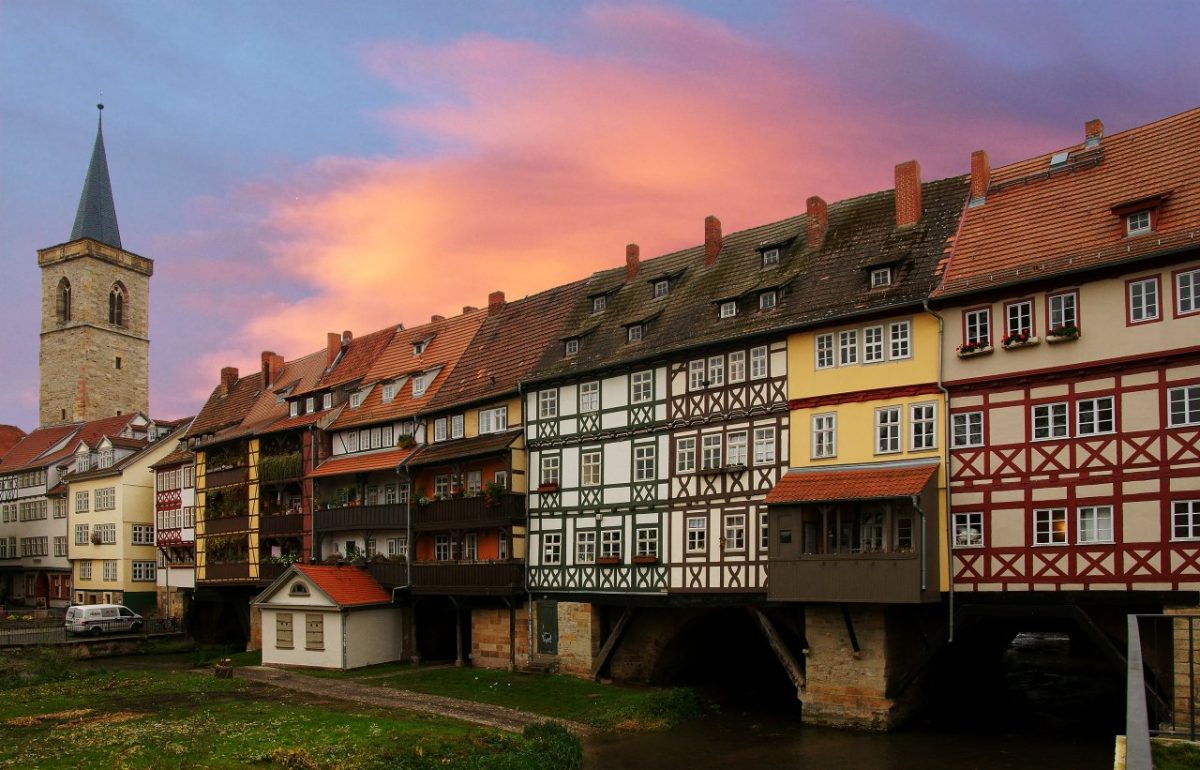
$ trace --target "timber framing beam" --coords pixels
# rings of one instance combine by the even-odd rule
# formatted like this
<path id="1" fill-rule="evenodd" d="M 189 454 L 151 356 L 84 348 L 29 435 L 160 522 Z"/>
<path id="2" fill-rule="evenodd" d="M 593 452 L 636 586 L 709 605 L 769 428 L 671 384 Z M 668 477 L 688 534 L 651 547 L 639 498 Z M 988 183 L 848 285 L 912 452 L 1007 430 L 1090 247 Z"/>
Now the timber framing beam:
<path id="1" fill-rule="evenodd" d="M 591 674 L 592 680 L 598 680 L 603 669 L 612 655 L 621 636 L 638 609 L 628 605 L 623 611 L 620 617 L 605 641 L 595 660 Z"/>
<path id="2" fill-rule="evenodd" d="M 757 620 L 770 646 L 791 680 L 797 691 L 798 696 L 806 688 L 806 678 L 799 664 L 779 635 L 772 622 L 761 609 L 752 606 L 747 608 L 748 612 Z"/>

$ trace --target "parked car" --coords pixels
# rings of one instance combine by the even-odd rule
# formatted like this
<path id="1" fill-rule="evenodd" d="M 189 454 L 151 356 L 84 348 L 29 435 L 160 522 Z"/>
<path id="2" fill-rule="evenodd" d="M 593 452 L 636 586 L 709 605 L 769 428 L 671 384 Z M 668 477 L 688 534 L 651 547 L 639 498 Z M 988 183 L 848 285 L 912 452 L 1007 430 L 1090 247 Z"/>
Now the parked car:
<path id="1" fill-rule="evenodd" d="M 104 633 L 137 632 L 143 628 L 144 618 L 123 605 L 107 604 L 96 604 L 94 605 L 76 605 L 68 608 L 65 615 L 64 628 L 67 634 L 82 634 L 99 635 Z"/>

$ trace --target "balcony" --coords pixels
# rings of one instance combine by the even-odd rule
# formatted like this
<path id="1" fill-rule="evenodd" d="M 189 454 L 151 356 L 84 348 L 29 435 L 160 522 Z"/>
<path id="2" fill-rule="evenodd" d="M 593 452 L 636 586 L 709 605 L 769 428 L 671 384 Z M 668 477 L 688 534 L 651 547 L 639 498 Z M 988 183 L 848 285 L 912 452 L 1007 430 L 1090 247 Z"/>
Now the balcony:
<path id="1" fill-rule="evenodd" d="M 158 528 L 156 531 L 156 545 L 160 547 L 194 546 L 193 528 L 187 528 L 188 538 L 184 539 L 184 530 L 179 528 Z"/>
<path id="2" fill-rule="evenodd" d="M 286 481 L 296 479 L 303 475 L 302 456 L 300 452 L 296 452 L 263 456 L 259 463 L 259 480 L 266 483 Z"/>
<path id="3" fill-rule="evenodd" d="M 404 561 L 369 562 L 367 568 L 371 575 L 385 588 L 389 590 L 408 584 L 407 566 Z"/>
<path id="4" fill-rule="evenodd" d="M 259 522 L 260 528 L 260 534 L 264 537 L 273 537 L 304 534 L 304 515 L 299 513 L 291 514 L 269 515 L 260 516 Z"/>
<path id="5" fill-rule="evenodd" d="M 488 595 L 506 595 L 519 593 L 524 590 L 524 563 L 519 561 L 471 562 L 420 562 L 412 564 L 412 593 L 417 594 Z"/>
<path id="6" fill-rule="evenodd" d="M 517 493 L 504 493 L 495 503 L 487 495 L 439 500 L 413 507 L 413 529 L 419 531 L 495 527 L 525 524 L 525 496 Z"/>
<path id="7" fill-rule="evenodd" d="M 205 566 L 205 576 L 202 582 L 218 581 L 249 580 L 249 562 L 233 562 L 227 563 L 209 564 Z"/>
<path id="8" fill-rule="evenodd" d="M 248 469 L 244 466 L 239 466 L 216 471 L 210 471 L 205 474 L 205 490 L 245 483 L 248 477 Z"/>
<path id="9" fill-rule="evenodd" d="M 770 558 L 769 600 L 816 602 L 918 603 L 928 599 L 921 590 L 921 560 L 916 553 L 861 553 L 857 554 L 811 555 L 796 559 Z"/>
<path id="10" fill-rule="evenodd" d="M 358 531 L 366 530 L 403 529 L 405 525 L 405 504 L 388 504 L 384 505 L 351 506 L 315 511 L 313 515 L 315 532 L 325 532 L 353 530 Z M 415 517 L 418 506 L 414 505 L 412 510 Z"/>
<path id="11" fill-rule="evenodd" d="M 273 581 L 283 574 L 291 565 L 280 563 L 260 563 L 259 568 L 259 578 L 260 582 L 269 582 Z"/>
<path id="12" fill-rule="evenodd" d="M 235 532 L 249 531 L 249 516 L 234 516 L 221 518 L 207 519 L 204 522 L 204 530 L 206 535 L 214 535 Z"/>

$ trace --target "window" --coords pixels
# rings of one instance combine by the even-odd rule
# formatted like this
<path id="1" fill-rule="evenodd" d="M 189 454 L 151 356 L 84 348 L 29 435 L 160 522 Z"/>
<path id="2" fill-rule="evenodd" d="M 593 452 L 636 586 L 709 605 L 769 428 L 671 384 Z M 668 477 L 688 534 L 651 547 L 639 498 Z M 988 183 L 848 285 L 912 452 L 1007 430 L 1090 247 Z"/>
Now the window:
<path id="1" fill-rule="evenodd" d="M 1092 543 L 1113 543 L 1113 510 L 1111 506 L 1090 506 L 1078 508 L 1078 540 L 1079 544 Z"/>
<path id="2" fill-rule="evenodd" d="M 724 385 L 724 360 L 723 356 L 714 356 L 708 358 L 708 385 L 711 387 L 718 387 Z"/>
<path id="3" fill-rule="evenodd" d="M 771 248 L 763 251 L 762 254 L 762 263 L 763 267 L 766 267 L 779 264 L 780 258 L 780 248 Z"/>
<path id="4" fill-rule="evenodd" d="M 1126 216 L 1126 232 L 1127 236 L 1137 235 L 1151 231 L 1151 218 L 1150 211 L 1147 210 L 1133 213 Z"/>
<path id="5" fill-rule="evenodd" d="M 600 295 L 593 298 L 592 303 L 592 313 L 598 313 L 603 311 L 607 308 L 606 295 Z"/>
<path id="6" fill-rule="evenodd" d="M 710 434 L 704 436 L 702 440 L 702 469 L 708 470 L 720 468 L 721 462 L 722 438 L 720 434 Z"/>
<path id="7" fill-rule="evenodd" d="M 1034 514 L 1034 545 L 1063 545 L 1067 543 L 1067 521 L 1065 508 L 1056 508 L 1052 509 L 1035 509 Z"/>
<path id="8" fill-rule="evenodd" d="M 498 559 L 502 560 L 506 560 L 509 558 L 508 547 L 508 534 L 502 531 L 498 534 L 497 545 L 497 551 Z"/>
<path id="9" fill-rule="evenodd" d="M 1064 438 L 1069 436 L 1067 403 L 1053 403 L 1034 406 L 1032 410 L 1033 416 L 1033 440 L 1042 440 Z"/>
<path id="10" fill-rule="evenodd" d="M 762 512 L 760 515 L 760 540 L 759 547 L 761 551 L 766 551 L 769 547 L 769 520 L 768 513 Z"/>
<path id="11" fill-rule="evenodd" d="M 1172 508 L 1172 540 L 1191 540 L 1200 539 L 1200 500 L 1173 501 Z"/>
<path id="12" fill-rule="evenodd" d="M 559 484 L 560 480 L 560 457 L 557 455 L 542 455 L 540 459 L 540 484 Z"/>
<path id="13" fill-rule="evenodd" d="M 627 327 L 627 342 L 635 342 L 643 339 L 643 324 L 639 323 L 637 324 L 633 324 Z"/>
<path id="14" fill-rule="evenodd" d="M 863 363 L 872 363 L 884 361 L 883 327 L 878 326 L 863 328 Z"/>
<path id="15" fill-rule="evenodd" d="M 934 404 L 917 404 L 909 406 L 910 426 L 910 451 L 916 451 L 936 448 L 936 409 Z"/>
<path id="16" fill-rule="evenodd" d="M 324 626 L 323 622 L 324 616 L 320 614 L 305 614 L 305 649 L 317 651 L 324 650 Z"/>
<path id="17" fill-rule="evenodd" d="M 1032 336 L 1034 332 L 1033 313 L 1033 303 L 1029 299 L 1005 305 L 1006 336 L 1021 335 L 1027 335 Z"/>
<path id="18" fill-rule="evenodd" d="M 777 291 L 773 290 L 760 292 L 759 299 L 759 310 L 768 310 L 777 306 Z"/>
<path id="19" fill-rule="evenodd" d="M 872 270 L 870 274 L 870 284 L 871 288 L 877 288 L 889 286 L 892 282 L 891 267 L 886 267 Z"/>
<path id="20" fill-rule="evenodd" d="M 97 467 L 101 469 L 111 468 L 114 460 L 114 450 L 111 448 L 103 448 L 98 453 L 98 458 Z"/>
<path id="21" fill-rule="evenodd" d="M 584 413 L 597 412 L 600 408 L 600 384 L 597 380 L 592 382 L 585 382 L 580 385 L 580 411 Z"/>
<path id="22" fill-rule="evenodd" d="M 102 563 L 102 580 L 109 582 L 114 582 L 118 580 L 118 562 L 115 560 L 104 560 Z"/>
<path id="23" fill-rule="evenodd" d="M 875 450 L 877 454 L 900 452 L 900 442 L 900 422 L 901 418 L 900 407 L 886 407 L 875 410 L 875 431 L 876 435 Z"/>
<path id="24" fill-rule="evenodd" d="M 508 470 L 500 470 L 495 472 L 494 477 L 494 481 L 493 483 L 502 489 L 509 489 L 508 478 Z"/>
<path id="25" fill-rule="evenodd" d="M 702 359 L 690 361 L 688 367 L 688 375 L 689 391 L 694 391 L 702 389 L 706 386 L 706 362 Z"/>
<path id="26" fill-rule="evenodd" d="M 95 490 L 95 510 L 98 511 L 115 509 L 115 487 L 108 487 Z"/>
<path id="27" fill-rule="evenodd" d="M 305 401 L 305 414 L 312 414 L 315 410 L 315 397 L 309 396 Z M 359 394 L 352 394 L 351 399 L 353 402 L 354 396 Z M 351 403 L 351 407 L 357 404 Z"/>
<path id="28" fill-rule="evenodd" d="M 829 368 L 834 366 L 834 338 L 833 334 L 821 334 L 816 337 L 815 358 L 815 365 L 817 369 Z"/>
<path id="29" fill-rule="evenodd" d="M 983 513 L 954 513 L 954 548 L 980 547 L 984 546 L 984 539 L 982 519 Z"/>
<path id="30" fill-rule="evenodd" d="M 692 473 L 695 469 L 696 438 L 692 437 L 676 439 L 676 473 Z"/>
<path id="31" fill-rule="evenodd" d="M 652 400 L 653 394 L 653 388 L 652 379 L 653 375 L 651 371 L 633 372 L 631 379 L 631 402 L 635 404 L 648 402 Z"/>
<path id="32" fill-rule="evenodd" d="M 911 353 L 911 325 L 909 321 L 903 321 L 890 324 L 890 357 L 893 359 L 901 359 L 910 357 Z"/>
<path id="33" fill-rule="evenodd" d="M 602 455 L 599 449 L 585 451 L 581 453 L 581 486 L 599 486 L 601 483 L 602 469 Z"/>
<path id="34" fill-rule="evenodd" d="M 90 542 L 89 537 L 89 524 L 77 524 L 75 527 L 75 545 L 86 545 Z"/>
<path id="35" fill-rule="evenodd" d="M 838 333 L 839 365 L 843 366 L 856 364 L 858 353 L 858 335 L 857 330 L 846 330 Z"/>
<path id="36" fill-rule="evenodd" d="M 736 383 L 744 381 L 746 372 L 745 363 L 745 351 L 736 351 L 730 353 L 728 357 L 729 361 L 729 383 Z"/>
<path id="37" fill-rule="evenodd" d="M 349 398 L 349 406 L 351 409 L 355 409 L 362 405 L 364 397 L 364 393 L 360 391 L 350 393 Z M 311 399 L 309 399 L 310 403 Z"/>
<path id="38" fill-rule="evenodd" d="M 719 318 L 725 318 L 734 317 L 737 312 L 737 302 L 731 300 L 722 302 L 719 307 Z"/>
<path id="39" fill-rule="evenodd" d="M 952 416 L 952 445 L 955 448 L 974 447 L 983 446 L 983 412 L 978 412 L 957 413 Z"/>
<path id="40" fill-rule="evenodd" d="M 654 281 L 653 288 L 653 297 L 656 298 L 662 297 L 667 295 L 669 291 L 669 281 L 665 279 Z"/>
<path id="41" fill-rule="evenodd" d="M 482 490 L 482 471 L 478 470 L 471 470 L 466 473 L 466 495 L 478 495 Z"/>
<path id="42" fill-rule="evenodd" d="M 558 393 L 557 389 L 540 390 L 537 397 L 538 405 L 538 414 L 540 419 L 555 418 L 558 413 L 557 402 L 558 404 Z"/>
<path id="43" fill-rule="evenodd" d="M 748 437 L 747 433 L 743 431 L 732 432 L 728 435 L 728 439 L 726 451 L 726 465 L 731 466 L 741 465 L 742 466 L 746 465 L 747 459 Z"/>
<path id="44" fill-rule="evenodd" d="M 428 385 L 425 372 L 414 376 L 412 382 L 412 392 L 414 398 L 423 396 L 425 394 Z"/>
<path id="45" fill-rule="evenodd" d="M 1177 315 L 1182 315 L 1194 313 L 1200 311 L 1200 268 L 1182 272 L 1175 274 L 1175 311 Z"/>
<path id="46" fill-rule="evenodd" d="M 652 527 L 641 527 L 636 530 L 636 556 L 646 558 L 657 558 L 659 554 L 659 529 Z"/>
<path id="47" fill-rule="evenodd" d="M 417 341 L 412 344 L 412 348 L 413 356 L 419 356 L 426 350 L 430 340 L 427 339 Z"/>
<path id="48" fill-rule="evenodd" d="M 155 545 L 154 534 L 154 530 L 152 525 L 138 524 L 132 524 L 132 545 Z"/>
<path id="49" fill-rule="evenodd" d="M 450 540 L 449 535 L 441 534 L 435 535 L 435 560 L 440 561 L 446 561 L 450 559 Z"/>
<path id="50" fill-rule="evenodd" d="M 277 649 L 293 649 L 293 617 L 292 613 L 276 612 L 276 619 L 275 635 L 276 641 L 275 645 Z"/>
<path id="51" fill-rule="evenodd" d="M 775 427 L 766 427 L 754 429 L 754 464 L 759 465 L 775 464 Z"/>
<path id="52" fill-rule="evenodd" d="M 93 577 L 93 566 L 91 560 L 84 560 L 79 562 L 79 580 L 91 580 Z"/>
<path id="53" fill-rule="evenodd" d="M 100 544 L 114 544 L 117 542 L 116 537 L 116 523 L 108 523 L 106 524 L 98 524 L 94 526 L 94 536 L 99 535 Z"/>
<path id="54" fill-rule="evenodd" d="M 596 533 L 593 531 L 576 531 L 576 555 L 575 562 L 578 564 L 591 564 L 595 562 L 596 552 Z"/>
<path id="55" fill-rule="evenodd" d="M 1168 427 L 1178 427 L 1196 425 L 1200 425 L 1200 384 L 1168 389 Z"/>
<path id="56" fill-rule="evenodd" d="M 394 400 L 396 393 L 396 383 L 394 382 L 384 383 L 382 390 L 382 401 L 385 403 L 389 403 Z M 331 394 L 327 394 L 327 398 L 330 402 L 331 406 Z"/>
<path id="57" fill-rule="evenodd" d="M 154 581 L 156 577 L 156 565 L 155 561 L 131 561 L 131 579 L 136 582 L 150 581 Z"/>
<path id="58" fill-rule="evenodd" d="M 60 279 L 56 293 L 56 316 L 58 321 L 62 323 L 71 321 L 71 287 L 69 281 L 64 277 Z"/>
<path id="59" fill-rule="evenodd" d="M 727 514 L 724 519 L 724 541 L 724 551 L 745 551 L 746 521 L 746 514 Z"/>
<path id="60" fill-rule="evenodd" d="M 109 323 L 121 327 L 126 327 L 125 310 L 125 290 L 122 284 L 118 281 L 113 287 L 110 292 L 109 299 Z"/>
<path id="61" fill-rule="evenodd" d="M 600 547 L 600 556 L 607 558 L 621 558 L 623 551 L 623 534 L 621 530 L 606 530 L 601 532 Z"/>
<path id="62" fill-rule="evenodd" d="M 656 447 L 652 445 L 635 446 L 634 453 L 634 480 L 638 482 L 655 480 L 655 473 Z"/>
<path id="63" fill-rule="evenodd" d="M 565 345 L 564 352 L 566 356 L 574 356 L 578 354 L 579 350 L 579 338 L 572 338 L 565 341 Z"/>
<path id="64" fill-rule="evenodd" d="M 1052 334 L 1065 329 L 1078 328 L 1077 307 L 1077 294 L 1073 292 L 1051 295 L 1048 299 L 1049 313 L 1049 321 L 1048 332 Z"/>
<path id="65" fill-rule="evenodd" d="M 1128 288 L 1129 318 L 1130 323 L 1138 323 L 1159 320 L 1158 283 L 1158 277 L 1152 277 L 1145 279 L 1131 281 L 1127 284 Z"/>
<path id="66" fill-rule="evenodd" d="M 436 496 L 443 498 L 449 494 L 450 490 L 450 476 L 447 474 L 440 474 L 435 477 L 435 482 L 434 491 Z"/>
<path id="67" fill-rule="evenodd" d="M 75 510 L 77 513 L 89 511 L 89 492 L 85 490 L 83 491 L 77 491 L 75 495 Z"/>
<path id="68" fill-rule="evenodd" d="M 67 537 L 63 536 L 54 536 L 54 556 L 59 557 L 66 557 L 68 553 Z"/>
<path id="69" fill-rule="evenodd" d="M 1110 433 L 1114 432 L 1114 398 L 1110 396 L 1098 398 L 1080 400 L 1077 404 L 1077 430 L 1076 435 L 1080 436 Z"/>
<path id="70" fill-rule="evenodd" d="M 450 438 L 455 439 L 459 439 L 463 437 L 464 433 L 464 417 L 461 413 L 457 415 L 453 415 L 450 420 Z"/>
<path id="71" fill-rule="evenodd" d="M 290 401 L 289 404 L 289 417 L 297 417 L 299 414 L 299 401 Z"/>
<path id="72" fill-rule="evenodd" d="M 478 417 L 478 432 L 481 434 L 501 432 L 507 429 L 507 407 L 504 406 L 491 409 L 480 410 Z"/>
<path id="73" fill-rule="evenodd" d="M 687 551 L 693 553 L 704 552 L 706 549 L 706 540 L 707 520 L 703 517 L 689 517 L 687 520 Z M 1200 526 L 1197 526 L 1197 533 L 1200 534 Z"/>
<path id="74" fill-rule="evenodd" d="M 122 368 L 122 361 L 121 357 L 114 357 L 114 368 L 118 370 Z"/>
<path id="75" fill-rule="evenodd" d="M 478 561 L 478 534 L 473 532 L 465 534 L 464 541 L 464 559 L 470 561 Z"/>
<path id="76" fill-rule="evenodd" d="M 964 344 L 986 346 L 991 344 L 990 319 L 990 307 L 967 311 L 964 315 L 965 323 L 965 331 Z"/>
<path id="77" fill-rule="evenodd" d="M 434 422 L 434 442 L 446 441 L 447 437 L 447 418 L 437 418 Z"/>
<path id="78" fill-rule="evenodd" d="M 408 544 L 407 535 L 402 535 L 395 538 L 389 538 L 387 541 L 387 556 L 395 558 L 406 558 L 408 551 Z"/>
<path id="79" fill-rule="evenodd" d="M 836 456 L 836 413 L 812 415 L 812 458 L 826 458 Z"/>
<path id="80" fill-rule="evenodd" d="M 561 561 L 562 537 L 561 533 L 547 533 L 542 535 L 542 563 L 546 565 L 558 565 Z"/>
<path id="81" fill-rule="evenodd" d="M 751 379 L 760 379 L 768 377 L 768 348 L 765 346 L 762 346 L 751 349 L 750 353 L 751 357 L 751 364 L 750 375 Z"/>

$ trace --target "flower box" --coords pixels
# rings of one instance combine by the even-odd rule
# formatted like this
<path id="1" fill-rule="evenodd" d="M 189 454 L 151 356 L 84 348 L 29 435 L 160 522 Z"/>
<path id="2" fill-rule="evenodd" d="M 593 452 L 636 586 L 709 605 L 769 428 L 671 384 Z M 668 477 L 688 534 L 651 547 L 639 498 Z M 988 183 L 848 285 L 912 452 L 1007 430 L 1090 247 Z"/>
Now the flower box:
<path id="1" fill-rule="evenodd" d="M 608 566 L 619 565 L 621 562 L 621 558 L 616 556 L 598 556 L 595 561 L 596 564 L 602 566 Z"/>
<path id="2" fill-rule="evenodd" d="M 1079 330 L 1056 333 L 1052 332 L 1047 334 L 1046 339 L 1047 343 L 1054 344 L 1075 340 L 1079 338 L 1080 334 Z"/>
<path id="3" fill-rule="evenodd" d="M 1030 347 L 1038 345 L 1040 341 L 1037 336 L 1026 336 L 1022 338 L 1014 338 L 1006 340 L 1002 343 L 1002 347 L 1006 350 L 1018 349 L 1019 348 Z"/>
<path id="4" fill-rule="evenodd" d="M 647 556 L 633 556 L 633 563 L 635 564 L 642 565 L 657 564 L 659 560 L 657 556 Z"/>
<path id="5" fill-rule="evenodd" d="M 545 493 L 558 492 L 560 488 L 559 484 L 555 483 L 545 483 L 539 485 L 536 490 L 539 493 Z"/>
<path id="6" fill-rule="evenodd" d="M 994 350 L 993 346 L 989 345 L 976 346 L 960 348 L 958 351 L 958 358 L 968 358 L 991 354 Z"/>

